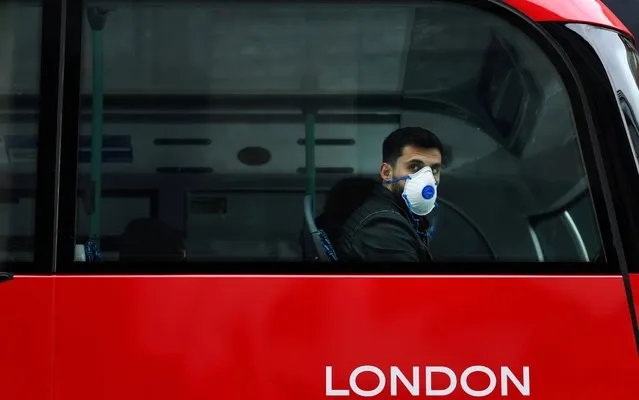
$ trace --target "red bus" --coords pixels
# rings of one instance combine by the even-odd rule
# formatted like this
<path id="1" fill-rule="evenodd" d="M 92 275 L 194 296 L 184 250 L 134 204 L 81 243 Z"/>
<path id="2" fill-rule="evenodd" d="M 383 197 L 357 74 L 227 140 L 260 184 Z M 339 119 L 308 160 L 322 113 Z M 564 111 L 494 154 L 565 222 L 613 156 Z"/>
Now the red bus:
<path id="1" fill-rule="evenodd" d="M 90 0 L 4 0 L 0 2 L 0 390 L 1 399 L 317 399 L 337 397 L 414 398 L 639 399 L 639 336 L 636 307 L 639 301 L 639 58 L 631 32 L 598 0 L 292 1 Z M 446 151 L 430 246 L 434 262 L 422 265 L 327 263 L 321 246 L 303 251 L 299 240 L 318 237 L 312 225 L 332 187 L 346 177 L 379 175 L 382 139 L 401 126 L 423 126 L 439 135 Z M 182 255 L 161 253 L 179 242 Z M 164 255 L 144 257 L 150 247 Z"/>

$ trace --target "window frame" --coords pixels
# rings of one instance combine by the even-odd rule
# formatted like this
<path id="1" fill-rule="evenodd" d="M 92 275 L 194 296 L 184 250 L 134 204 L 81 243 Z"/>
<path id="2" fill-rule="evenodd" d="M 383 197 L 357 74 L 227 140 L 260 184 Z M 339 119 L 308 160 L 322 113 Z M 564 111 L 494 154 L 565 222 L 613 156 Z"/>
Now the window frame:
<path id="1" fill-rule="evenodd" d="M 634 147 L 639 151 L 639 123 L 637 120 L 637 114 L 634 112 L 632 107 L 624 96 L 622 91 L 618 91 L 618 96 L 621 109 L 625 120 L 628 127 L 628 133 L 631 141 Z"/>
<path id="2" fill-rule="evenodd" d="M 62 129 L 65 135 L 58 135 L 56 146 L 59 180 L 48 197 L 55 197 L 55 192 L 59 193 L 59 200 L 54 211 L 58 237 L 54 243 L 55 273 L 147 273 L 178 274 L 193 273 L 220 274 L 257 273 L 261 274 L 284 273 L 299 273 L 298 268 L 274 267 L 259 267 L 247 264 L 227 267 L 211 262 L 191 262 L 176 264 L 165 263 L 126 265 L 122 262 L 93 264 L 90 268 L 83 263 L 73 263 L 73 252 L 76 220 L 75 215 L 76 204 L 78 143 L 81 96 L 80 78 L 82 62 L 81 52 L 85 5 L 86 1 L 63 1 L 66 18 L 66 34 L 64 57 L 64 89 L 62 97 Z M 580 78 L 570 60 L 552 36 L 538 24 L 514 8 L 496 0 L 491 0 L 479 3 L 466 0 L 451 0 L 452 3 L 464 4 L 492 14 L 516 26 L 539 47 L 556 69 L 566 89 L 574 115 L 580 147 L 599 225 L 599 230 L 609 263 L 617 263 L 616 254 L 610 253 L 619 243 L 620 232 L 614 223 L 610 223 L 610 192 L 603 167 L 597 156 L 601 150 L 596 138 L 595 127 L 589 117 L 590 107 Z M 546 263 L 515 264 L 484 263 L 480 265 L 471 263 L 441 264 L 434 263 L 425 270 L 420 269 L 420 273 L 459 273 L 484 274 L 507 273 L 541 274 L 594 273 L 607 274 L 611 273 L 607 267 L 599 268 L 593 264 L 579 264 L 563 263 L 550 265 Z M 389 273 L 389 266 L 379 268 L 367 267 L 362 271 L 352 271 L 321 265 L 303 271 L 320 273 L 371 272 Z M 393 268 L 393 273 L 415 273 L 414 267 L 405 270 Z M 408 1 L 412 5 L 417 5 L 426 1 Z M 585 269 L 579 265 L 589 265 Z M 615 274 L 621 273 L 615 269 Z"/>
<path id="3" fill-rule="evenodd" d="M 587 117 L 598 127 L 597 134 L 599 161 L 608 172 L 605 176 L 608 189 L 606 193 L 609 207 L 609 215 L 619 215 L 624 217 L 610 219 L 611 224 L 619 235 L 615 240 L 615 248 L 609 251 L 617 253 L 618 264 L 623 276 L 627 277 L 630 272 L 639 272 L 639 250 L 636 245 L 639 240 L 639 213 L 636 208 L 639 198 L 639 194 L 635 189 L 639 184 L 639 171 L 635 152 L 639 149 L 634 149 L 624 112 L 632 111 L 623 105 L 623 101 L 618 94 L 633 88 L 616 86 L 616 81 L 623 82 L 614 74 L 618 73 L 610 65 L 618 61 L 603 53 L 594 60 L 592 55 L 597 47 L 604 46 L 629 46 L 630 40 L 624 34 L 605 28 L 573 23 L 547 23 L 543 25 L 559 42 L 570 46 L 570 57 L 574 59 L 577 72 L 587 84 L 583 89 L 587 91 L 593 112 Z M 600 43 L 597 37 L 597 32 L 604 32 L 616 37 L 619 43 Z M 599 81 L 600 85 L 589 84 Z"/>
<path id="4" fill-rule="evenodd" d="M 68 84 L 64 80 L 68 73 L 73 71 L 73 62 L 69 62 L 68 55 L 65 51 L 74 40 L 72 35 L 68 37 L 69 16 L 78 9 L 76 2 L 69 0 L 28 0 L 23 3 L 39 6 L 41 11 L 40 25 L 27 28 L 40 30 L 40 65 L 38 91 L 35 104 L 37 112 L 33 119 L 29 116 L 30 121 L 37 121 L 37 134 L 38 142 L 35 181 L 35 196 L 33 252 L 33 260 L 29 262 L 17 262 L 9 261 L 0 263 L 0 269 L 15 274 L 48 274 L 54 272 L 56 263 L 58 259 L 57 254 L 60 244 L 58 240 L 60 215 L 59 210 L 60 171 L 59 167 L 61 160 L 61 140 L 65 118 L 63 107 L 67 99 L 65 95 Z M 10 95 L 12 103 L 21 103 L 20 95 Z"/>

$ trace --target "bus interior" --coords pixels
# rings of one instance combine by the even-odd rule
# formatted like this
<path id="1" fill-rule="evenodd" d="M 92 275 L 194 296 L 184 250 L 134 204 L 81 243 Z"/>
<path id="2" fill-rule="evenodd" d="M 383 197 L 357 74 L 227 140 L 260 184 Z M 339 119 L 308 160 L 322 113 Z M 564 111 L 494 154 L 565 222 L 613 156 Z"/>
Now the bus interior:
<path id="1" fill-rule="evenodd" d="M 594 261 L 602 247 L 570 98 L 550 58 L 516 24 L 484 11 L 453 2 L 433 2 L 422 5 L 185 3 L 177 2 L 158 6 L 128 2 L 90 2 L 108 11 L 103 30 L 93 30 L 87 17 L 83 31 L 83 69 L 78 162 L 77 243 L 86 241 L 92 229 L 98 229 L 104 261 L 118 261 L 121 235 L 129 222 L 138 218 L 155 218 L 185 233 L 187 261 L 250 260 L 301 260 L 300 231 L 303 225 L 303 200 L 308 191 L 315 197 L 316 215 L 320 214 L 327 191 L 339 180 L 356 175 L 379 179 L 382 140 L 396 128 L 417 125 L 435 132 L 445 145 L 444 164 L 436 209 L 429 217 L 434 226 L 430 249 L 435 261 Z M 40 8 L 0 2 L 0 116 L 0 261 L 30 261 L 33 257 L 38 112 L 39 34 Z M 96 148 L 102 153 L 97 171 L 91 154 Z M 103 97 L 103 108 L 94 100 Z"/>

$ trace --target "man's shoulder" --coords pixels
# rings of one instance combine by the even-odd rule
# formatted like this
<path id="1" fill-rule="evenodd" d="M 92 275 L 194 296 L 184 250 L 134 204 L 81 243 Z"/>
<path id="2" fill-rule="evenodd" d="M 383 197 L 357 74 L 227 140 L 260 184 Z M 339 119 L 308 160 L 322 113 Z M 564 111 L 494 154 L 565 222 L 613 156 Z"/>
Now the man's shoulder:
<path id="1" fill-rule="evenodd" d="M 353 213 L 347 221 L 339 241 L 340 257 L 346 259 L 369 260 L 381 261 L 385 260 L 406 261 L 417 261 L 428 259 L 424 246 L 407 216 L 403 215 L 401 211 L 392 204 L 376 199 L 370 199 Z"/>

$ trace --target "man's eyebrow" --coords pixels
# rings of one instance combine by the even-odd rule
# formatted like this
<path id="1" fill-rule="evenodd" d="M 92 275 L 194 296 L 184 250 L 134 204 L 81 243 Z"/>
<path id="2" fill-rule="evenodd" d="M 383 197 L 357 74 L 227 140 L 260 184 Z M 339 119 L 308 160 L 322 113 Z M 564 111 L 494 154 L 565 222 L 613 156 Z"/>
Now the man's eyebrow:
<path id="1" fill-rule="evenodd" d="M 441 169 L 443 163 L 439 162 L 431 164 L 425 163 L 422 159 L 416 158 L 415 159 L 411 159 L 406 162 L 407 165 L 429 165 L 431 168 L 436 169 Z"/>

